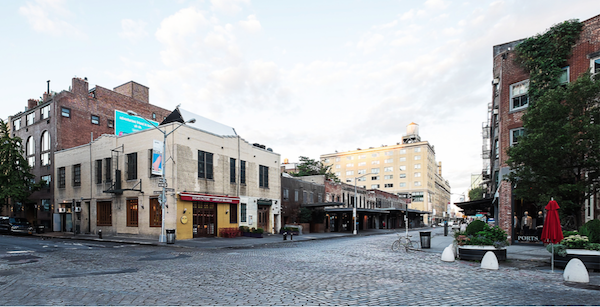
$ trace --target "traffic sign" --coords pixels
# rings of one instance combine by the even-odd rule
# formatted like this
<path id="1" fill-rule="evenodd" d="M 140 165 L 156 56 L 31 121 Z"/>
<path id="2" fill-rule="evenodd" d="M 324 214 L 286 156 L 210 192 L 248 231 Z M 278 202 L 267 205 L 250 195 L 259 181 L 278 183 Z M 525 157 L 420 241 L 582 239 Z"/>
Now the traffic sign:
<path id="1" fill-rule="evenodd" d="M 167 182 L 159 182 L 158 185 L 158 187 L 166 187 L 168 186 Z"/>

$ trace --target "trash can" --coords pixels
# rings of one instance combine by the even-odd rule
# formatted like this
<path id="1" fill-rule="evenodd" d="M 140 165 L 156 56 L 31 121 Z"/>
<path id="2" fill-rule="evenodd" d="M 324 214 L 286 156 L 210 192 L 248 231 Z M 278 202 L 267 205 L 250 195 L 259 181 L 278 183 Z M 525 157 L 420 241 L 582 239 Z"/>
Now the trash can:
<path id="1" fill-rule="evenodd" d="M 166 229 L 166 238 L 167 244 L 174 244 L 175 238 L 175 229 Z"/>
<path id="2" fill-rule="evenodd" d="M 422 231 L 424 232 L 420 232 L 420 236 L 421 248 L 431 248 L 431 232 L 427 231 Z"/>

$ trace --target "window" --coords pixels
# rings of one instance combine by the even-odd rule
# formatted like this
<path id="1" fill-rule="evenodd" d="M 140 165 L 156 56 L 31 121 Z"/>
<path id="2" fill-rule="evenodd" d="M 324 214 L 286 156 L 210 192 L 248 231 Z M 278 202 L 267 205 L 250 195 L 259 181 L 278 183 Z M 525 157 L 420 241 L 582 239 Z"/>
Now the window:
<path id="1" fill-rule="evenodd" d="M 390 156 L 394 154 L 394 152 L 392 151 L 387 151 L 386 150 L 385 155 Z"/>
<path id="2" fill-rule="evenodd" d="M 362 170 L 358 170 L 358 174 L 361 175 L 362 174 L 366 174 L 366 169 L 360 169 Z"/>
<path id="3" fill-rule="evenodd" d="M 399 152 L 399 154 L 406 154 L 406 149 L 400 149 Z"/>
<path id="4" fill-rule="evenodd" d="M 247 205 L 244 203 L 240 203 L 240 222 L 244 223 L 247 222 Z"/>
<path id="5" fill-rule="evenodd" d="M 388 188 L 393 188 L 393 183 L 388 183 L 383 185 L 385 186 L 383 187 Z"/>
<path id="6" fill-rule="evenodd" d="M 372 152 L 371 157 L 378 157 L 379 155 L 379 153 L 373 153 Z"/>
<path id="7" fill-rule="evenodd" d="M 367 180 L 366 177 L 361 177 L 356 180 L 358 181 L 366 181 Z"/>
<path id="8" fill-rule="evenodd" d="M 415 155 L 414 158 L 414 160 L 421 160 L 421 156 L 419 155 Z"/>
<path id="9" fill-rule="evenodd" d="M 393 163 L 393 159 L 387 159 L 383 162 L 386 163 Z"/>
<path id="10" fill-rule="evenodd" d="M 28 158 L 28 164 L 32 167 L 36 166 L 35 165 L 35 144 L 32 136 L 31 136 L 27 139 L 26 146 L 26 153 Z"/>
<path id="11" fill-rule="evenodd" d="M 414 177 L 421 177 L 421 173 L 419 172 L 415 172 L 414 175 Z"/>
<path id="12" fill-rule="evenodd" d="M 346 167 L 353 167 L 354 166 L 353 163 L 350 163 L 346 164 Z"/>
<path id="13" fill-rule="evenodd" d="M 358 158 L 359 159 L 365 159 L 366 157 L 366 156 L 364 153 L 363 155 L 359 155 Z"/>
<path id="14" fill-rule="evenodd" d="M 259 187 L 268 188 L 269 186 L 269 167 L 261 165 L 259 165 Z"/>
<path id="15" fill-rule="evenodd" d="M 347 156 L 346 159 L 349 160 L 353 160 L 353 156 Z"/>
<path id="16" fill-rule="evenodd" d="M 303 194 L 302 204 L 307 204 L 308 202 L 308 193 L 307 191 L 303 191 L 302 195 Z"/>
<path id="17" fill-rule="evenodd" d="M 107 119 L 107 127 L 112 128 L 114 127 L 114 120 L 110 119 Z"/>
<path id="18" fill-rule="evenodd" d="M 289 190 L 287 188 L 283 188 L 283 200 L 288 200 L 289 198 Z"/>
<path id="19" fill-rule="evenodd" d="M 299 191 L 297 190 L 295 190 L 295 194 L 294 201 L 297 202 L 299 198 Z"/>
<path id="20" fill-rule="evenodd" d="M 134 180 L 138 178 L 137 175 L 137 153 L 131 153 L 126 155 L 127 157 L 127 180 Z"/>
<path id="21" fill-rule="evenodd" d="M 423 202 L 423 192 L 413 192 L 412 195 L 412 202 Z"/>
<path id="22" fill-rule="evenodd" d="M 72 166 L 72 185 L 75 187 L 81 186 L 81 164 L 77 164 Z"/>
<path id="23" fill-rule="evenodd" d="M 50 138 L 49 133 L 48 131 L 44 131 L 43 133 L 42 131 L 41 142 L 41 153 L 42 151 L 41 158 L 41 165 L 43 166 L 50 165 Z"/>
<path id="24" fill-rule="evenodd" d="M 406 182 L 400 182 L 399 185 L 399 187 L 406 187 Z"/>
<path id="25" fill-rule="evenodd" d="M 320 203 L 322 202 L 322 195 L 319 193 L 317 196 L 317 202 Z"/>
<path id="26" fill-rule="evenodd" d="M 153 112 L 152 115 L 152 119 L 155 120 L 156 118 L 156 113 Z"/>
<path id="27" fill-rule="evenodd" d="M 592 74 L 595 74 L 600 72 L 600 58 L 592 58 L 590 61 L 590 66 Z"/>
<path id="28" fill-rule="evenodd" d="M 399 178 L 403 179 L 401 178 L 406 178 L 406 173 L 400 173 L 399 176 Z"/>
<path id="29" fill-rule="evenodd" d="M 235 165 L 236 163 L 236 159 L 232 158 L 230 158 L 230 183 L 236 183 L 236 169 Z"/>
<path id="30" fill-rule="evenodd" d="M 378 184 L 372 184 L 371 187 L 371 189 L 377 189 L 381 186 Z"/>
<path id="31" fill-rule="evenodd" d="M 20 118 L 13 121 L 13 126 L 15 131 L 19 130 L 21 127 L 21 120 Z"/>
<path id="32" fill-rule="evenodd" d="M 111 182 L 112 180 L 112 173 L 111 175 L 112 167 L 112 158 L 106 158 L 104 159 L 105 173 L 105 181 L 107 182 Z"/>
<path id="33" fill-rule="evenodd" d="M 378 180 L 381 178 L 378 176 L 373 176 L 372 175 L 371 180 L 376 181 L 374 180 Z"/>
<path id="34" fill-rule="evenodd" d="M 96 182 L 96 184 L 101 184 L 102 182 L 102 159 L 100 159 L 95 161 Z"/>
<path id="35" fill-rule="evenodd" d="M 238 222 L 238 215 L 237 204 L 230 204 L 229 209 L 229 220 L 230 224 L 237 224 Z"/>
<path id="36" fill-rule="evenodd" d="M 112 226 L 112 203 L 109 201 L 98 201 L 97 204 L 97 226 Z"/>
<path id="37" fill-rule="evenodd" d="M 198 178 L 213 179 L 213 154 L 211 153 L 206 152 L 202 151 L 198 151 Z"/>
<path id="38" fill-rule="evenodd" d="M 406 161 L 406 157 L 401 157 L 400 156 L 399 161 L 402 162 Z"/>
<path id="39" fill-rule="evenodd" d="M 162 209 L 160 204 L 158 198 L 154 197 L 149 199 L 149 227 L 162 227 Z"/>
<path id="40" fill-rule="evenodd" d="M 334 174 L 338 177 L 342 176 L 341 175 L 341 172 L 337 172 Z"/>
<path id="41" fill-rule="evenodd" d="M 563 66 L 561 74 L 559 77 L 559 83 L 562 84 L 566 84 L 570 82 L 569 77 L 570 71 L 570 67 L 568 66 L 564 67 Z"/>
<path id="42" fill-rule="evenodd" d="M 522 128 L 512 129 L 510 131 L 510 146 L 513 146 L 517 144 L 520 137 L 524 135 L 524 128 L 520 127 Z"/>
<path id="43" fill-rule="evenodd" d="M 336 157 L 335 160 L 335 162 L 340 162 L 341 158 L 340 157 Z"/>
<path id="44" fill-rule="evenodd" d="M 354 171 L 346 171 L 346 176 L 353 175 L 354 175 Z"/>
<path id="45" fill-rule="evenodd" d="M 416 169 L 421 169 L 421 164 L 415 164 L 414 167 Z"/>
<path id="46" fill-rule="evenodd" d="M 525 108 L 528 106 L 528 90 L 529 82 L 530 81 L 527 80 L 514 84 L 510 86 L 510 92 L 511 102 L 510 107 L 511 111 L 513 110 L 517 110 Z"/>
<path id="47" fill-rule="evenodd" d="M 61 110 L 61 115 L 64 117 L 68 117 L 66 118 L 70 117 L 70 109 L 62 107 Z"/>
<path id="48" fill-rule="evenodd" d="M 58 182 L 59 188 L 65 188 L 66 184 L 66 171 L 65 167 L 60 167 L 58 170 Z"/>
<path id="49" fill-rule="evenodd" d="M 40 211 L 48 212 L 51 211 L 51 204 L 50 199 L 41 199 L 41 204 Z"/>
<path id="50" fill-rule="evenodd" d="M 419 181 L 415 181 L 414 184 L 414 186 L 421 186 L 421 182 Z"/>
<path id="51" fill-rule="evenodd" d="M 40 118 L 43 119 L 49 118 L 50 106 L 51 105 L 47 105 L 43 107 L 42 107 L 40 111 Z"/>
<path id="52" fill-rule="evenodd" d="M 359 161 L 358 166 L 364 166 L 368 163 L 364 162 L 360 162 Z"/>
<path id="53" fill-rule="evenodd" d="M 400 166 L 399 167 L 400 172 L 401 171 L 405 171 L 406 170 L 406 166 L 404 165 Z"/>
<path id="54" fill-rule="evenodd" d="M 421 148 L 419 147 L 415 148 L 414 147 L 414 152 L 417 153 L 417 152 L 421 152 Z"/>
<path id="55" fill-rule="evenodd" d="M 380 163 L 381 162 L 377 160 L 375 161 L 371 161 L 371 164 L 374 165 L 379 165 Z"/>
<path id="56" fill-rule="evenodd" d="M 341 165 L 337 164 L 335 166 L 336 170 L 337 169 L 341 168 Z"/>
<path id="57" fill-rule="evenodd" d="M 352 183 L 353 179 L 354 178 L 346 178 L 346 183 Z"/>
<path id="58" fill-rule="evenodd" d="M 135 199 L 128 199 L 126 200 L 127 210 L 127 227 L 138 227 L 138 200 L 137 198 Z"/>
<path id="59" fill-rule="evenodd" d="M 99 125 L 99 117 L 95 115 L 91 115 L 91 123 L 94 124 Z"/>
<path id="60" fill-rule="evenodd" d="M 371 171 L 371 173 L 376 173 L 374 174 L 379 173 L 380 169 L 378 168 L 372 168 Z"/>
<path id="61" fill-rule="evenodd" d="M 28 114 L 27 113 L 26 120 L 27 126 L 33 125 L 35 121 L 35 112 L 33 112 Z"/>
<path id="62" fill-rule="evenodd" d="M 386 167 L 384 168 L 384 172 L 392 172 L 393 171 L 393 167 L 389 166 L 391 167 Z"/>
<path id="63" fill-rule="evenodd" d="M 240 182 L 241 184 L 245 184 L 246 182 L 246 161 L 241 160 L 240 163 Z"/>
<path id="64" fill-rule="evenodd" d="M 384 179 L 393 179 L 393 175 L 386 175 L 385 174 Z"/>
<path id="65" fill-rule="evenodd" d="M 49 188 L 51 183 L 51 175 L 44 175 L 46 176 L 41 176 L 41 180 L 45 182 L 45 186 L 43 186 Z"/>

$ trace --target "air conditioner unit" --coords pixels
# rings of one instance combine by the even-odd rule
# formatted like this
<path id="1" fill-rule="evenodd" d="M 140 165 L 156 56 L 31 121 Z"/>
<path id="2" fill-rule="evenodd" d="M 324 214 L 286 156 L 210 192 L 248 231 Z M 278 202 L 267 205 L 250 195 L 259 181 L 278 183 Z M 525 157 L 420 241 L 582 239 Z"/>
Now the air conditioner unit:
<path id="1" fill-rule="evenodd" d="M 61 213 L 66 213 L 66 208 L 58 208 L 58 212 Z"/>
<path id="2" fill-rule="evenodd" d="M 78 213 L 81 212 L 82 212 L 82 208 L 80 207 L 74 207 L 74 212 Z"/>

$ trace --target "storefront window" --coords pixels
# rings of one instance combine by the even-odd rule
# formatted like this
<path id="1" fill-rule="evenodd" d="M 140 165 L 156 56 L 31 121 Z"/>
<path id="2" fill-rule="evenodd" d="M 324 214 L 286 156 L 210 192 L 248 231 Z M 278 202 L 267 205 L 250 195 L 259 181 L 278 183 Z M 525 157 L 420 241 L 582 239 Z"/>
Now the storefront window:
<path id="1" fill-rule="evenodd" d="M 533 204 L 527 203 L 521 200 L 517 200 L 514 205 L 513 220 L 513 225 L 514 241 L 517 243 L 537 243 L 542 244 L 541 239 L 541 235 L 545 219 L 544 212 L 540 210 Z"/>

